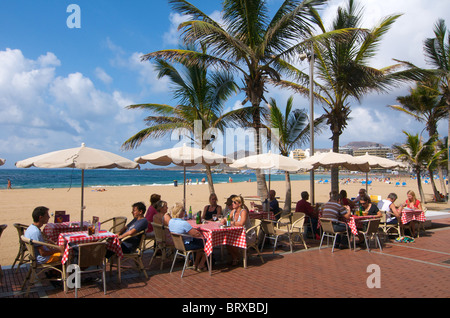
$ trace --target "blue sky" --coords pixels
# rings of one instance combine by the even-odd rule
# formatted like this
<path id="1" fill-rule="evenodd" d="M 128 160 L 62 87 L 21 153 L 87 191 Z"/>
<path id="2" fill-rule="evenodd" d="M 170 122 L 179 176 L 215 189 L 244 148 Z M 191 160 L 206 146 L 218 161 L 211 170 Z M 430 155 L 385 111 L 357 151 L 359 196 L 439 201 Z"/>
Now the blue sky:
<path id="1" fill-rule="evenodd" d="M 183 18 L 173 13 L 166 0 L 90 0 L 1 0 L 0 5 L 0 98 L 0 157 L 7 159 L 6 168 L 14 167 L 14 162 L 49 151 L 77 147 L 83 142 L 88 146 L 111 151 L 132 159 L 138 156 L 162 149 L 176 143 L 168 139 L 148 140 L 134 151 L 121 152 L 120 145 L 129 137 L 144 127 L 145 113 L 123 109 L 129 104 L 148 102 L 174 104 L 166 81 L 158 81 L 150 63 L 140 61 L 140 56 L 161 49 L 177 47 L 178 35 L 176 27 Z M 387 35 L 374 62 L 378 66 L 393 65 L 392 58 L 407 60 L 425 68 L 422 46 L 423 39 L 432 36 L 433 27 L 438 18 L 444 18 L 450 28 L 450 2 L 445 0 L 426 1 L 422 0 L 362 0 L 365 10 L 365 26 L 370 27 L 389 14 L 404 13 Z M 395 103 L 395 97 L 407 94 L 408 84 L 385 95 L 372 95 L 352 105 L 352 120 L 341 138 L 341 145 L 354 141 L 368 140 L 388 145 L 405 140 L 402 130 L 421 132 L 424 127 L 409 118 L 387 109 L 386 105 Z M 208 14 L 220 18 L 220 0 L 194 0 L 190 1 Z M 65 22 L 71 13 L 66 12 L 69 4 L 77 4 L 81 10 L 81 29 L 70 29 Z M 325 24 L 329 24 L 342 0 L 332 0 L 322 13 Z M 331 148 L 330 133 L 326 128 L 321 136 L 316 137 L 316 148 Z M 266 97 L 276 97 L 279 105 L 284 103 L 292 92 L 270 89 Z M 237 106 L 244 97 L 241 93 L 226 104 L 227 111 Z M 297 97 L 295 101 L 298 108 L 308 108 L 308 101 Z M 270 8 L 278 8 L 282 0 L 269 0 Z M 447 121 L 439 125 L 439 133 L 446 135 Z M 316 116 L 321 113 L 321 107 L 316 105 Z"/>

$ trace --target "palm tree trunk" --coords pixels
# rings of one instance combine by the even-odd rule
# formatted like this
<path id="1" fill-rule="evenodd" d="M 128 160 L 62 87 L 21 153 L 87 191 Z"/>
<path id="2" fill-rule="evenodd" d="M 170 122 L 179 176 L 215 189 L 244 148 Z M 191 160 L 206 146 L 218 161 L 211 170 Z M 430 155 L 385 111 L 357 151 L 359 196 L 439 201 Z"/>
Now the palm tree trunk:
<path id="1" fill-rule="evenodd" d="M 261 128 L 261 123 L 260 112 L 256 110 L 259 108 L 259 103 L 255 102 L 252 102 L 252 106 L 253 106 L 255 110 L 253 114 L 253 126 L 255 129 L 255 150 L 256 154 L 261 154 L 261 137 L 259 129 Z M 269 196 L 268 190 L 265 176 L 260 169 L 256 169 L 255 173 L 257 181 L 257 194 L 260 198 L 262 203 Z"/>
<path id="2" fill-rule="evenodd" d="M 285 184 L 286 190 L 285 201 L 283 210 L 286 212 L 290 212 L 291 210 L 291 201 L 292 203 L 291 194 L 291 190 L 290 173 L 287 171 L 285 171 Z"/>
<path id="3" fill-rule="evenodd" d="M 212 176 L 211 170 L 211 166 L 207 165 L 206 166 L 206 172 L 208 183 L 209 190 L 210 194 L 215 193 L 213 181 Z"/>
<path id="4" fill-rule="evenodd" d="M 441 187 L 442 194 L 444 195 L 444 200 L 445 202 L 448 194 L 447 189 L 445 183 L 445 179 L 444 181 L 442 167 L 440 166 L 438 166 L 438 171 L 439 179 Z"/>
<path id="5" fill-rule="evenodd" d="M 433 176 L 433 171 L 430 169 L 428 169 L 428 170 L 430 177 L 430 181 L 433 191 L 436 202 L 442 202 L 441 198 L 436 187 L 435 182 Z"/>
<path id="6" fill-rule="evenodd" d="M 334 191 L 339 192 L 339 168 L 332 168 L 331 171 L 331 191 Z M 333 139 L 333 152 L 339 153 L 339 134 L 333 132 L 332 141 Z"/>
<path id="7" fill-rule="evenodd" d="M 422 171 L 418 170 L 416 172 L 417 179 L 417 183 L 419 192 L 421 198 L 421 202 L 424 203 L 425 203 L 425 197 L 422 186 L 421 181 L 421 172 Z"/>

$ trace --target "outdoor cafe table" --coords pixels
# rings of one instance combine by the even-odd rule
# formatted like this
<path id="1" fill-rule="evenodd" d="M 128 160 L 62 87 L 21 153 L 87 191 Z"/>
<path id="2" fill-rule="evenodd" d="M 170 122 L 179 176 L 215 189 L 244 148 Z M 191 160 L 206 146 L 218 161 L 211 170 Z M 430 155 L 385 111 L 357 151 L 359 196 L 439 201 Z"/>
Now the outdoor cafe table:
<path id="1" fill-rule="evenodd" d="M 70 249 L 69 243 L 76 244 L 95 242 L 100 240 L 107 239 L 107 248 L 117 254 L 119 260 L 122 258 L 123 254 L 120 241 L 117 234 L 112 233 L 107 231 L 100 231 L 100 233 L 92 235 L 88 235 L 86 231 L 77 231 L 79 232 L 60 233 L 58 240 L 58 245 L 62 246 L 65 245 L 65 250 L 62 259 L 62 264 L 66 263 L 69 257 L 69 253 Z"/>
<path id="2" fill-rule="evenodd" d="M 426 220 L 425 214 L 424 211 L 420 210 L 417 210 L 403 209 L 401 217 L 402 224 L 406 224 L 412 221 L 425 222 Z"/>
<path id="3" fill-rule="evenodd" d="M 219 222 L 208 221 L 204 224 L 196 224 L 196 220 L 188 220 L 188 223 L 194 228 L 201 232 L 205 240 L 205 245 L 204 250 L 207 256 L 210 257 L 210 266 L 209 270 L 211 275 L 211 264 L 213 248 L 217 246 L 224 245 L 229 245 L 241 248 L 243 248 L 245 253 L 244 257 L 246 257 L 247 244 L 246 239 L 246 233 L 244 228 L 236 226 L 229 227 L 225 227 L 221 228 Z"/>
<path id="4" fill-rule="evenodd" d="M 80 227 L 80 223 L 78 222 L 64 222 L 60 223 L 49 223 L 44 227 L 43 232 L 45 236 L 49 239 L 54 242 L 57 242 L 58 239 L 60 234 L 62 233 L 77 232 L 82 230 Z M 88 223 L 89 222 L 83 222 L 85 228 L 87 227 Z"/>

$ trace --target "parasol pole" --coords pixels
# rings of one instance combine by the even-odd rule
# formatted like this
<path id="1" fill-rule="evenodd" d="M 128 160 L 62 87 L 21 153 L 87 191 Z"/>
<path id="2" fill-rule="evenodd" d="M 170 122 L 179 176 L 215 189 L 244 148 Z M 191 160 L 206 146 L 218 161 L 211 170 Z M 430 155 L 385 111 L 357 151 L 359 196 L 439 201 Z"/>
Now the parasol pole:
<path id="1" fill-rule="evenodd" d="M 82 174 L 81 179 L 81 213 L 80 224 L 80 228 L 83 229 L 83 224 L 84 206 L 84 169 L 81 169 Z"/>

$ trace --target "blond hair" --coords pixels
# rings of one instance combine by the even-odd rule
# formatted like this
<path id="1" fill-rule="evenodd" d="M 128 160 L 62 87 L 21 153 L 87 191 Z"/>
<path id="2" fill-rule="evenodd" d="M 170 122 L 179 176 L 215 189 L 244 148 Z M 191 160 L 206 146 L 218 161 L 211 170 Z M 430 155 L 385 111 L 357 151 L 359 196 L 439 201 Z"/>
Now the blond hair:
<path id="1" fill-rule="evenodd" d="M 181 215 L 183 211 L 184 213 L 184 208 L 183 204 L 178 202 L 171 208 L 171 214 L 172 218 L 179 218 L 180 214 Z"/>
<path id="2" fill-rule="evenodd" d="M 410 190 L 407 192 L 407 196 L 409 194 L 413 197 L 413 201 L 410 201 L 414 203 L 418 200 L 417 199 L 414 191 Z"/>
<path id="3" fill-rule="evenodd" d="M 244 200 L 242 196 L 240 195 L 236 195 L 231 198 L 233 200 L 231 201 L 236 201 L 240 202 L 242 207 L 244 207 Z"/>

